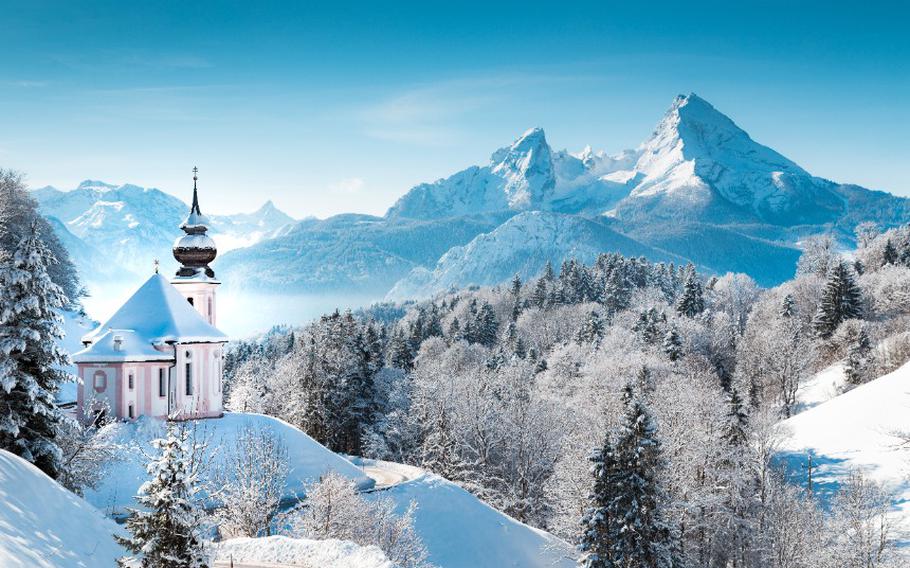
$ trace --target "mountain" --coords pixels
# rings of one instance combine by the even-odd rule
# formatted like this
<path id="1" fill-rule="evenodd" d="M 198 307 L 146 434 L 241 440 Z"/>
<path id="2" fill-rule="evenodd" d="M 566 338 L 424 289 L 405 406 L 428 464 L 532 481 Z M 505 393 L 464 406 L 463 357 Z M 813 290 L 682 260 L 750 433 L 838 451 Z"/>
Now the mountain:
<path id="1" fill-rule="evenodd" d="M 640 156 L 633 169 L 642 176 L 642 180 L 618 207 L 617 217 L 638 217 L 684 218 L 721 223 L 739 223 L 754 222 L 778 225 L 822 224 L 836 221 L 848 209 L 839 184 L 812 176 L 802 168 L 777 152 L 752 140 L 746 132 L 700 97 L 692 95 L 677 97 L 651 137 L 639 147 Z"/>
<path id="2" fill-rule="evenodd" d="M 624 181 L 612 181 L 606 176 L 628 164 L 628 154 L 611 157 L 602 153 L 594 154 L 589 147 L 579 155 L 553 151 L 547 142 L 544 131 L 538 127 L 527 131 L 513 143 L 494 152 L 487 166 L 473 166 L 431 184 L 419 184 L 397 201 L 386 214 L 386 218 L 392 220 L 404 218 L 428 220 L 486 213 L 513 213 L 530 210 L 544 210 L 574 213 L 585 211 L 600 212 L 629 194 L 630 186 Z"/>
<path id="3" fill-rule="evenodd" d="M 619 252 L 627 256 L 645 256 L 654 261 L 686 262 L 682 258 L 642 244 L 612 229 L 611 220 L 604 218 L 586 218 L 581 216 L 539 211 L 519 213 L 489 233 L 480 234 L 464 246 L 453 247 L 441 257 L 432 270 L 417 268 L 395 285 L 388 295 L 388 299 L 401 300 L 426 297 L 453 287 L 463 287 L 469 285 L 493 285 L 506 281 L 518 273 L 523 280 L 539 275 L 547 261 L 558 267 L 564 259 L 573 258 L 589 263 L 594 261 L 600 253 L 607 251 Z"/>
<path id="4" fill-rule="evenodd" d="M 577 153 L 552 149 L 542 128 L 533 128 L 493 153 L 486 164 L 472 166 L 434 182 L 417 185 L 396 201 L 382 217 L 351 214 L 295 222 L 269 202 L 252 215 L 213 216 L 212 233 L 221 250 L 215 267 L 227 287 L 296 293 L 362 293 L 400 297 L 471 284 L 494 284 L 517 274 L 530 275 L 548 259 L 557 265 L 568 256 L 593 256 L 600 252 L 640 253 L 654 260 L 691 261 L 708 273 L 745 272 L 767 287 L 792 277 L 802 241 L 814 235 L 831 232 L 846 249 L 854 244 L 853 230 L 860 221 L 876 221 L 883 229 L 910 222 L 910 200 L 814 176 L 785 156 L 753 140 L 746 131 L 702 98 L 692 94 L 676 97 L 650 136 L 636 148 L 613 155 L 587 147 Z M 157 190 L 87 181 L 69 193 L 47 188 L 34 192 L 45 213 L 60 220 L 62 240 L 71 244 L 79 268 L 97 275 L 123 270 L 145 272 L 155 256 L 165 260 L 187 205 Z"/>
<path id="5" fill-rule="evenodd" d="M 63 191 L 49 186 L 32 191 L 41 211 L 49 220 L 72 255 L 84 281 L 91 282 L 99 277 L 127 276 L 134 273 L 145 274 L 151 269 L 153 259 L 159 258 L 167 271 L 171 268 L 170 247 L 179 233 L 179 226 L 189 212 L 189 207 L 181 200 L 157 189 L 127 184 L 117 186 L 96 180 L 86 180 L 73 190 Z M 280 211 L 269 201 L 254 213 L 231 215 L 210 215 L 210 233 L 222 250 L 248 245 L 267 238 L 295 221 Z"/>

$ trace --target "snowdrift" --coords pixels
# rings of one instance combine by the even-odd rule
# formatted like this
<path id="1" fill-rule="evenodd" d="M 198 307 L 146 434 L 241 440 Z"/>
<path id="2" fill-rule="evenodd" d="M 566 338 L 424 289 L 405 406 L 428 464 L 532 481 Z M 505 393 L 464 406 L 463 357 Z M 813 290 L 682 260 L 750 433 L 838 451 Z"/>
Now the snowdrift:
<path id="1" fill-rule="evenodd" d="M 812 455 L 813 469 L 813 483 L 821 498 L 829 496 L 851 469 L 860 469 L 868 476 L 895 492 L 895 515 L 901 519 L 905 529 L 910 527 L 910 451 L 900 433 L 910 433 L 910 362 L 891 373 L 811 408 L 781 423 L 792 435 L 783 443 L 782 454 L 794 479 L 805 482 L 808 456 Z M 823 384 L 830 384 L 832 377 L 839 373 L 839 368 L 835 367 L 823 374 Z"/>
<path id="2" fill-rule="evenodd" d="M 568 544 L 548 533 L 528 526 L 496 510 L 453 483 L 436 475 L 426 473 L 411 480 L 371 494 L 375 496 L 389 496 L 394 499 L 399 513 L 403 513 L 413 499 L 417 504 L 414 526 L 429 551 L 429 561 L 438 566 L 448 568 L 504 568 L 511 567 L 534 568 L 572 567 L 576 565 L 569 555 L 571 550 Z"/>
<path id="3" fill-rule="evenodd" d="M 213 465 L 228 459 L 239 430 L 248 427 L 271 431 L 287 447 L 290 470 L 285 491 L 286 498 L 302 495 L 306 485 L 330 471 L 334 471 L 353 480 L 361 490 L 370 488 L 374 484 L 360 469 L 347 460 L 329 450 L 298 429 L 278 419 L 258 414 L 225 413 L 224 418 L 193 421 L 188 422 L 191 428 L 195 426 L 197 439 L 209 440 L 207 455 Z M 142 418 L 134 422 L 112 424 L 106 427 L 114 430 L 113 439 L 124 446 L 123 460 L 109 467 L 96 489 L 86 490 L 86 500 L 109 515 L 124 515 L 126 507 L 135 507 L 134 497 L 140 485 L 147 480 L 145 468 L 148 459 L 142 454 L 151 450 L 150 441 L 164 434 L 164 422 L 154 419 Z"/>
<path id="4" fill-rule="evenodd" d="M 242 538 L 232 539 L 213 545 L 212 560 L 220 565 L 230 565 L 229 562 L 266 563 L 298 566 L 302 568 L 319 568 L 323 567 L 342 568 L 396 568 L 396 565 L 389 561 L 381 550 L 375 546 L 363 547 L 351 542 L 332 539 L 324 540 L 295 539 L 282 536 L 272 536 L 261 538 Z"/>
<path id="5" fill-rule="evenodd" d="M 0 449 L 0 565 L 4 568 L 95 568 L 115 566 L 117 558 L 127 553 L 112 538 L 115 533 L 122 534 L 120 528 L 90 505 L 55 482 L 31 464 L 12 454 Z"/>

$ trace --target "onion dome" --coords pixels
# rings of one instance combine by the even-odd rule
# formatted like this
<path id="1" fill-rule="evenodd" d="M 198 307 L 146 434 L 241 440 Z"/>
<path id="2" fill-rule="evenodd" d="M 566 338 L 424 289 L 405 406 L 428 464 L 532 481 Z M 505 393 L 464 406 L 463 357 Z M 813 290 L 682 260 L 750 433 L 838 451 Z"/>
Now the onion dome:
<path id="1" fill-rule="evenodd" d="M 216 258 L 217 252 L 215 241 L 206 235 L 208 220 L 201 212 L 198 199 L 197 178 L 198 169 L 194 167 L 194 179 L 193 199 L 190 213 L 180 227 L 186 233 L 175 241 L 173 248 L 173 256 L 181 265 L 176 276 L 186 278 L 204 275 L 210 278 L 214 278 L 214 272 L 208 265 Z"/>

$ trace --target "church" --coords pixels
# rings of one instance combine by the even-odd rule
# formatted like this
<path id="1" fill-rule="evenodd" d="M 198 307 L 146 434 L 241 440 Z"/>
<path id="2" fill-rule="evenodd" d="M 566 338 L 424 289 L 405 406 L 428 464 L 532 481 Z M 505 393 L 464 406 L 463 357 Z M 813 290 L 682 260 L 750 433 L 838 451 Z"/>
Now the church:
<path id="1" fill-rule="evenodd" d="M 155 272 L 107 321 L 82 338 L 84 349 L 72 355 L 80 378 L 77 393 L 77 411 L 80 418 L 85 420 L 102 411 L 118 419 L 131 420 L 141 416 L 183 419 L 221 417 L 223 413 L 223 356 L 228 337 L 216 328 L 216 288 L 220 284 L 209 265 L 217 255 L 215 242 L 207 234 L 208 220 L 200 211 L 197 186 L 197 171 L 194 167 L 193 201 L 189 215 L 180 227 L 184 233 L 173 244 L 173 255 L 181 265 L 175 276 L 169 280 L 157 272 L 157 261 Z"/>

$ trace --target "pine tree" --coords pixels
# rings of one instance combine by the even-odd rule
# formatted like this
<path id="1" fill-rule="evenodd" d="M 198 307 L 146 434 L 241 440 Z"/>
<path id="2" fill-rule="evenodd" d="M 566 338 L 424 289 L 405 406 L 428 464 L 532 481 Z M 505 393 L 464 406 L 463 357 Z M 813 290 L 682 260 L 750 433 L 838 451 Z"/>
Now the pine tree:
<path id="1" fill-rule="evenodd" d="M 548 293 L 547 282 L 544 278 L 539 278 L 536 283 L 530 298 L 531 303 L 541 309 L 547 306 Z"/>
<path id="2" fill-rule="evenodd" d="M 206 560 L 199 531 L 200 516 L 195 499 L 198 491 L 197 466 L 196 458 L 202 447 L 189 442 L 189 434 L 185 425 L 167 422 L 167 438 L 154 440 L 151 445 L 159 451 L 146 468 L 151 479 L 141 486 L 136 499 L 143 509 L 132 509 L 126 523 L 130 538 L 116 537 L 122 545 L 136 556 L 119 560 L 120 566 L 130 566 L 132 561 L 139 560 L 143 568 L 205 568 Z"/>
<path id="3" fill-rule="evenodd" d="M 583 555 L 579 565 L 595 568 L 605 567 L 630 568 L 668 568 L 674 565 L 675 549 L 672 532 L 664 517 L 663 507 L 666 497 L 658 479 L 662 465 L 660 445 L 655 426 L 649 410 L 641 398 L 636 396 L 630 383 L 624 388 L 623 401 L 626 409 L 621 423 L 615 434 L 605 442 L 604 449 L 594 456 L 595 489 L 592 493 L 591 504 L 583 519 L 584 531 L 581 541 Z"/>
<path id="4" fill-rule="evenodd" d="M 522 286 L 522 281 L 519 274 L 517 272 L 513 277 L 511 283 L 510 292 L 512 295 L 514 300 L 518 301 L 520 298 Z"/>
<path id="5" fill-rule="evenodd" d="M 662 347 L 664 352 L 672 362 L 678 361 L 682 354 L 682 341 L 677 330 L 674 326 L 671 326 L 665 334 Z"/>
<path id="6" fill-rule="evenodd" d="M 594 485 L 589 497 L 589 504 L 581 520 L 582 532 L 579 542 L 580 555 L 578 565 L 585 568 L 606 568 L 615 566 L 610 548 L 612 536 L 619 532 L 621 516 L 617 515 L 613 505 L 617 497 L 614 483 L 618 466 L 609 433 L 605 437 L 603 447 L 593 452 L 588 458 L 592 463 L 591 472 L 594 479 Z"/>
<path id="7" fill-rule="evenodd" d="M 865 375 L 864 371 L 867 364 L 869 355 L 871 351 L 871 343 L 867 333 L 864 327 L 860 326 L 850 344 L 845 364 L 844 371 L 847 384 L 851 386 L 857 386 L 863 383 Z"/>
<path id="8" fill-rule="evenodd" d="M 813 326 L 818 337 L 825 339 L 830 338 L 839 325 L 845 320 L 858 318 L 862 315 L 861 292 L 845 262 L 836 263 L 831 269 L 813 321 Z"/>
<path id="9" fill-rule="evenodd" d="M 474 327 L 475 337 L 475 342 L 488 347 L 495 345 L 497 340 L 498 324 L 493 307 L 485 301 L 477 313 L 477 316 Z"/>
<path id="10" fill-rule="evenodd" d="M 582 326 L 578 331 L 576 335 L 576 341 L 581 344 L 592 344 L 597 345 L 603 337 L 604 329 L 604 325 L 597 311 L 592 310 L 589 314 Z"/>
<path id="11" fill-rule="evenodd" d="M 899 259 L 898 253 L 892 242 L 890 238 L 887 239 L 883 250 L 882 259 L 882 265 L 895 265 L 898 263 Z"/>
<path id="12" fill-rule="evenodd" d="M 437 412 L 431 430 L 425 435 L 422 447 L 422 466 L 427 469 L 447 479 L 454 481 L 460 481 L 466 466 L 460 456 L 457 439 L 452 429 L 451 422 L 445 408 Z"/>
<path id="13" fill-rule="evenodd" d="M 684 268 L 684 281 L 682 293 L 677 303 L 676 309 L 678 314 L 688 317 L 693 317 L 705 310 L 702 285 L 695 270 L 691 263 Z"/>
<path id="14" fill-rule="evenodd" d="M 552 282 L 554 279 L 554 271 L 551 261 L 547 260 L 542 274 L 541 279 L 546 282 Z"/>
<path id="15" fill-rule="evenodd" d="M 779 313 L 779 316 L 783 318 L 793 318 L 796 314 L 796 310 L 795 299 L 791 294 L 787 294 L 783 299 Z"/>
<path id="16" fill-rule="evenodd" d="M 602 301 L 606 309 L 608 314 L 612 315 L 629 307 L 630 299 L 630 291 L 624 276 L 619 268 L 615 268 L 608 277 L 604 287 Z"/>
<path id="17" fill-rule="evenodd" d="M 67 374 L 59 369 L 68 363 L 68 357 L 55 343 L 63 336 L 61 317 L 55 310 L 65 305 L 66 299 L 61 288 L 51 281 L 47 270 L 54 258 L 40 237 L 37 222 L 33 223 L 11 258 L 0 261 L 0 394 L 0 448 L 7 450 L 33 463 L 53 479 L 61 474 L 61 451 L 56 442 L 62 418 L 53 400 L 61 384 L 68 380 Z"/>

